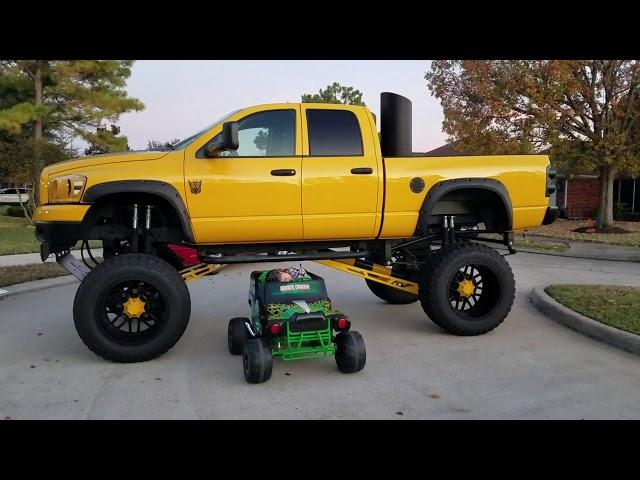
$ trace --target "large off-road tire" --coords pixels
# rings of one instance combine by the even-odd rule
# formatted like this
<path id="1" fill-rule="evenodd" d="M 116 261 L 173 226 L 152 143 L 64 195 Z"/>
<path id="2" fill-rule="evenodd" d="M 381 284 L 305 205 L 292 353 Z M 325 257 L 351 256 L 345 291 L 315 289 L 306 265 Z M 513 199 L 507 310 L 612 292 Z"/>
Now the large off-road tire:
<path id="1" fill-rule="evenodd" d="M 418 295 L 407 292 L 385 285 L 381 283 L 366 279 L 366 283 L 371 292 L 379 298 L 391 304 L 408 304 L 416 302 L 419 298 Z"/>
<path id="2" fill-rule="evenodd" d="M 75 327 L 84 344 L 96 354 L 108 360 L 123 363 L 139 362 L 153 359 L 168 351 L 183 335 L 190 317 L 191 305 L 189 292 L 185 283 L 174 267 L 163 260 L 148 254 L 122 254 L 107 259 L 87 275 L 81 283 L 75 297 L 73 311 Z"/>
<path id="3" fill-rule="evenodd" d="M 262 338 L 251 338 L 244 343 L 243 362 L 243 367 L 245 379 L 248 383 L 252 383 L 256 384 L 265 382 L 270 379 L 272 372 L 272 366 L 273 360 L 271 347 L 266 339 Z"/>
<path id="4" fill-rule="evenodd" d="M 239 355 L 243 353 L 245 341 L 251 337 L 244 322 L 250 323 L 249 319 L 244 317 L 235 317 L 230 320 L 228 326 L 228 346 L 229 350 L 232 355 Z"/>
<path id="5" fill-rule="evenodd" d="M 481 244 L 470 242 L 461 242 L 440 250 L 422 272 L 419 284 L 419 295 L 422 308 L 434 323 L 450 333 L 463 336 L 472 336 L 486 333 L 494 329 L 504 321 L 512 307 L 515 295 L 515 280 L 508 262 L 495 250 Z"/>
<path id="6" fill-rule="evenodd" d="M 366 362 L 366 350 L 364 340 L 358 331 L 343 331 L 338 334 L 335 339 L 336 347 L 335 359 L 339 370 L 344 373 L 354 373 L 363 369 Z"/>

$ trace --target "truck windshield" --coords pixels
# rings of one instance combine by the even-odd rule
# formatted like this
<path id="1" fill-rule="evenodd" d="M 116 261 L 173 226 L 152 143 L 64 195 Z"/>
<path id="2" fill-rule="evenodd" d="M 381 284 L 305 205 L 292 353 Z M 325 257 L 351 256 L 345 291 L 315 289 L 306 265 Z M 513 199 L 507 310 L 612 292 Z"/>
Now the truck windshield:
<path id="1" fill-rule="evenodd" d="M 178 150 L 184 148 L 202 135 L 214 126 L 226 120 L 226 119 L 239 112 L 242 109 L 238 109 L 227 114 L 211 123 L 197 133 L 187 138 L 172 146 L 171 150 Z"/>

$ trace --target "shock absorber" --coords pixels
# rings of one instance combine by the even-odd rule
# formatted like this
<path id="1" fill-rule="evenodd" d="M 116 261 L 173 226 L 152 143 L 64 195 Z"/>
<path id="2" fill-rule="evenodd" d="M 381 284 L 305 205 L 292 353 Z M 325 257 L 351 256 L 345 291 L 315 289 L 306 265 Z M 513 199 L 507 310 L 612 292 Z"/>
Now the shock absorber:
<path id="1" fill-rule="evenodd" d="M 151 215 L 152 205 L 146 205 L 145 220 L 145 252 L 151 252 L 151 237 L 150 233 L 151 221 Z"/>
<path id="2" fill-rule="evenodd" d="M 133 231 L 131 244 L 131 248 L 134 253 L 138 251 L 138 204 L 133 204 L 133 212 L 132 227 Z"/>

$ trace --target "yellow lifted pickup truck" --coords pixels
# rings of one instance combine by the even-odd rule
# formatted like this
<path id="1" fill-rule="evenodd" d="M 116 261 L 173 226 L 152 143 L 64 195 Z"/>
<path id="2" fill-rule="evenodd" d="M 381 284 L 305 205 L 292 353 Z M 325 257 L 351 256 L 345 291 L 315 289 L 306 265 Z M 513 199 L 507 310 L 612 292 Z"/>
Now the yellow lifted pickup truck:
<path id="1" fill-rule="evenodd" d="M 73 309 L 77 331 L 90 349 L 108 359 L 123 362 L 149 360 L 167 351 L 183 334 L 190 316 L 190 296 L 171 245 L 194 246 L 203 265 L 281 261 L 314 260 L 362 276 L 373 293 L 389 303 L 404 304 L 420 300 L 425 313 L 441 328 L 458 335 L 478 335 L 494 329 L 509 314 L 516 286 L 509 265 L 487 242 L 503 242 L 513 253 L 513 231 L 554 222 L 557 208 L 549 205 L 555 177 L 547 156 L 533 155 L 426 157 L 411 156 L 411 101 L 401 96 L 387 92 L 381 95 L 380 135 L 373 115 L 366 107 L 335 104 L 268 104 L 234 111 L 166 151 L 136 152 L 92 156 L 51 165 L 43 170 L 37 190 L 36 235 L 42 243 L 42 259 L 54 253 L 58 261 L 82 281 Z M 102 241 L 104 261 L 90 267 L 69 253 L 78 240 L 88 247 L 89 239 Z"/>

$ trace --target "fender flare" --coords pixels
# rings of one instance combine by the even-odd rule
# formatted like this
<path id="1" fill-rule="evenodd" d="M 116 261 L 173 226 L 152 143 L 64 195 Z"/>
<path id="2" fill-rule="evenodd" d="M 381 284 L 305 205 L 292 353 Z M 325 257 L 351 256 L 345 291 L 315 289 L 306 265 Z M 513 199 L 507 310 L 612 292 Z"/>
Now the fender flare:
<path id="1" fill-rule="evenodd" d="M 173 207 L 177 214 L 187 241 L 194 243 L 194 239 L 190 221 L 187 209 L 183 200 L 176 188 L 172 185 L 164 181 L 148 180 L 123 180 L 117 181 L 98 183 L 88 188 L 83 195 L 82 203 L 94 203 L 107 195 L 143 193 L 157 196 L 165 200 Z"/>
<path id="2" fill-rule="evenodd" d="M 498 180 L 491 178 L 464 178 L 460 179 L 452 179 L 439 182 L 430 189 L 424 199 L 419 214 L 415 235 L 425 235 L 428 229 L 428 221 L 435 206 L 444 196 L 452 191 L 470 189 L 479 189 L 488 190 L 496 193 L 501 200 L 507 214 L 507 231 L 511 231 L 513 224 L 513 214 L 512 205 L 509 193 L 506 187 Z"/>

